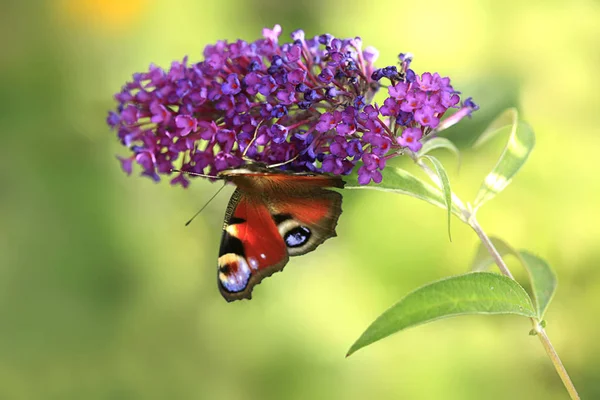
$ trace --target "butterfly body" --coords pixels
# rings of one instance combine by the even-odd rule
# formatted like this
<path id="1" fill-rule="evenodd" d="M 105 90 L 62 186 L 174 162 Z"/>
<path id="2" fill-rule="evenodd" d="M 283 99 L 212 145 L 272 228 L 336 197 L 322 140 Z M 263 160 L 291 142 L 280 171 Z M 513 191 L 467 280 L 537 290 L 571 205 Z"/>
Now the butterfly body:
<path id="1" fill-rule="evenodd" d="M 228 302 L 245 298 L 250 300 L 253 287 L 263 279 L 282 269 L 289 260 L 289 256 L 301 255 L 311 251 L 330 237 L 336 236 L 335 228 L 341 212 L 342 194 L 328 188 L 343 188 L 344 182 L 338 177 L 321 174 L 297 173 L 267 168 L 256 164 L 251 164 L 242 168 L 226 170 L 219 173 L 219 177 L 236 185 L 236 189 L 229 202 L 225 217 L 218 262 L 218 285 L 223 296 Z"/>

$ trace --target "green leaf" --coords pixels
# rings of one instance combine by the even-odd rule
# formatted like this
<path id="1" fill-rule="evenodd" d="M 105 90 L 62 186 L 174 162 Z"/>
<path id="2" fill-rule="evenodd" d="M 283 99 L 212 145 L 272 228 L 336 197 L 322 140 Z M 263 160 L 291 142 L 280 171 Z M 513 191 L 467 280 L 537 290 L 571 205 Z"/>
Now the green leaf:
<path id="1" fill-rule="evenodd" d="M 537 319 L 542 319 L 554 295 L 557 285 L 557 280 L 555 275 L 550 266 L 542 259 L 524 250 L 517 251 L 501 239 L 492 237 L 490 239 L 502 257 L 506 255 L 512 255 L 516 257 L 528 273 L 534 302 L 537 312 Z M 483 244 L 479 247 L 471 268 L 474 271 L 482 271 L 488 268 L 494 261 Z"/>
<path id="2" fill-rule="evenodd" d="M 451 228 L 452 204 L 452 192 L 448 176 L 443 166 L 440 161 L 436 158 L 432 156 L 424 156 L 424 158 L 430 161 L 433 165 L 440 180 L 444 195 L 445 202 L 448 213 L 448 233 L 451 242 Z"/>
<path id="3" fill-rule="evenodd" d="M 474 144 L 473 147 L 477 148 L 491 140 L 494 137 L 498 135 L 498 131 L 502 128 L 514 126 L 518 119 L 518 110 L 515 108 L 509 108 L 505 110 L 492 121 L 485 130 L 479 137 Z"/>
<path id="4" fill-rule="evenodd" d="M 407 195 L 417 198 L 444 209 L 446 209 L 446 202 L 443 193 L 438 189 L 418 178 L 405 170 L 388 166 L 382 171 L 383 179 L 380 184 L 362 185 L 358 184 L 356 172 L 344 178 L 346 182 L 345 189 L 371 189 L 390 192 Z M 460 210 L 452 203 L 451 211 L 456 216 L 465 222 L 465 220 Z"/>
<path id="5" fill-rule="evenodd" d="M 460 165 L 460 159 L 461 157 L 459 149 L 455 146 L 453 142 L 446 138 L 442 137 L 435 137 L 424 142 L 422 147 L 417 154 L 419 158 L 424 156 L 430 152 L 437 149 L 441 148 L 445 148 L 453 153 L 457 156 L 459 165 Z"/>
<path id="6" fill-rule="evenodd" d="M 546 261 L 526 251 L 522 250 L 519 253 L 524 265 L 528 272 L 531 282 L 534 300 L 538 311 L 538 319 L 542 319 L 555 293 L 557 285 L 557 281 L 556 276 Z"/>
<path id="7" fill-rule="evenodd" d="M 514 314 L 529 317 L 536 317 L 536 312 L 526 291 L 515 281 L 502 275 L 485 272 L 475 272 L 443 279 L 426 285 L 410 293 L 376 319 L 351 347 L 348 352 L 347 356 L 366 346 L 404 329 L 428 322 L 443 318 L 461 315 L 480 314 Z"/>
<path id="8" fill-rule="evenodd" d="M 476 210 L 486 202 L 494 197 L 508 185 L 514 176 L 524 164 L 532 150 L 535 144 L 535 137 L 533 132 L 529 125 L 524 122 L 518 120 L 518 113 L 516 109 L 512 108 L 507 110 L 496 119 L 490 125 L 473 146 L 478 147 L 488 141 L 493 137 L 501 133 L 510 132 L 509 139 L 496 165 L 493 169 L 486 177 L 478 193 L 474 202 L 474 209 Z"/>

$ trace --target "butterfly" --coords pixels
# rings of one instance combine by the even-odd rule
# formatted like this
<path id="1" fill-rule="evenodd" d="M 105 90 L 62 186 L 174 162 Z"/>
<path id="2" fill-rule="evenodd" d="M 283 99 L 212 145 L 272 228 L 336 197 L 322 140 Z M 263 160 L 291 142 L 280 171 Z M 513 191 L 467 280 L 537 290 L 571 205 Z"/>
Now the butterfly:
<path id="1" fill-rule="evenodd" d="M 225 216 L 218 261 L 218 285 L 221 293 L 228 302 L 241 299 L 250 299 L 253 288 L 265 278 L 283 269 L 288 262 L 290 256 L 299 256 L 314 250 L 327 239 L 336 236 L 335 228 L 341 212 L 342 194 L 329 188 L 344 188 L 344 181 L 338 176 L 332 176 L 324 174 L 298 173 L 271 168 L 258 164 L 249 164 L 242 167 L 219 172 L 218 177 L 234 184 L 236 188 L 228 204 Z"/>

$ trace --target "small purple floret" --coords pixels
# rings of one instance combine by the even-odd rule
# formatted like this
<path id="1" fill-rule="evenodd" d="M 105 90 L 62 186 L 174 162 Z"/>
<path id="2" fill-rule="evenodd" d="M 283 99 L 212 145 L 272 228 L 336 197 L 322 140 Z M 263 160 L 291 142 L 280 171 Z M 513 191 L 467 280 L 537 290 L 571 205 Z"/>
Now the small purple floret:
<path id="1" fill-rule="evenodd" d="M 411 151 L 416 152 L 420 150 L 422 146 L 420 139 L 422 138 L 423 134 L 420 128 L 412 127 L 413 128 L 408 128 L 404 130 L 402 136 L 398 137 L 397 141 L 399 145 L 409 148 Z"/>

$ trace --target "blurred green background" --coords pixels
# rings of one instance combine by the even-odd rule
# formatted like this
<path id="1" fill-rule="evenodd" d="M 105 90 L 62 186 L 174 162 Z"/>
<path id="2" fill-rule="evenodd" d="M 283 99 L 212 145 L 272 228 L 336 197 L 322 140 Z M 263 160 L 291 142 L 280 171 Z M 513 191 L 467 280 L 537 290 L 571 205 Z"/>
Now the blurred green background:
<path id="1" fill-rule="evenodd" d="M 152 61 L 164 67 L 187 54 L 197 62 L 205 45 L 220 39 L 258 39 L 263 26 L 283 25 L 285 39 L 293 29 L 303 28 L 309 36 L 328 32 L 340 37 L 358 36 L 381 51 L 379 67 L 395 63 L 398 52 L 412 51 L 417 72 L 436 71 L 452 77 L 454 87 L 476 100 L 483 109 L 448 133 L 465 149 L 462 170 L 451 177 L 456 193 L 470 201 L 502 149 L 502 138 L 476 152 L 468 148 L 476 136 L 504 106 L 517 106 L 536 131 L 538 144 L 530 160 L 508 189 L 480 211 L 479 220 L 487 232 L 545 257 L 557 271 L 560 287 L 547 315 L 549 333 L 583 398 L 600 398 L 600 326 L 596 316 L 600 303 L 600 182 L 598 176 L 600 87 L 600 3 L 596 1 L 495 2 L 470 0 L 416 2 L 383 0 L 375 2 L 339 1 L 221 0 L 217 2 L 149 0 L 59 0 L 2 2 L 0 16 L 0 129 L 2 136 L 0 211 L 0 399 L 491 399 L 562 399 L 568 397 L 537 339 L 528 336 L 529 321 L 516 317 L 460 317 L 411 329 L 344 358 L 347 349 L 373 319 L 410 290 L 432 280 L 466 271 L 478 243 L 474 233 L 454 219 L 452 243 L 447 240 L 445 212 L 410 198 L 371 191 L 347 191 L 337 237 L 317 251 L 291 261 L 284 273 L 277 274 L 256 288 L 254 300 L 227 304 L 216 289 L 216 261 L 223 215 L 229 193 L 222 193 L 189 228 L 183 224 L 218 188 L 196 179 L 188 191 L 122 173 L 114 155 L 126 153 L 105 123 L 106 112 L 115 106 L 112 96 L 133 72 L 144 71 Z M 456 170 L 456 159 L 440 153 L 451 172 Z"/>

